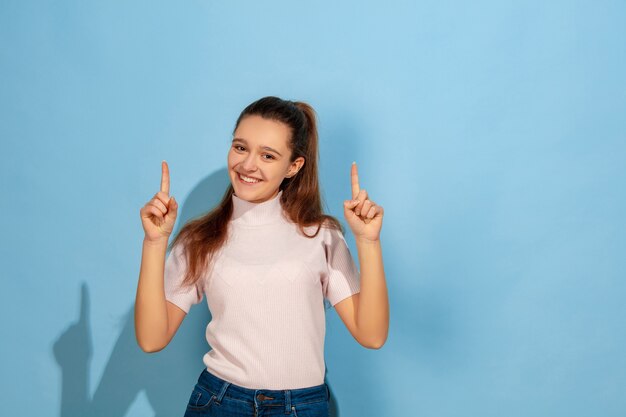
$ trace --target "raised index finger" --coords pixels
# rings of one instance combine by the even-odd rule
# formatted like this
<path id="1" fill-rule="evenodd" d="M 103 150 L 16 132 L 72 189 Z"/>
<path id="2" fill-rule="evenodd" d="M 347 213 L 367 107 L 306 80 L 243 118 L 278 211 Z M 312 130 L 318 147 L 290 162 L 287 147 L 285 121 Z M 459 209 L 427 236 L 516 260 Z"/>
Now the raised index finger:
<path id="1" fill-rule="evenodd" d="M 352 162 L 351 174 L 352 196 L 353 199 L 356 199 L 360 191 L 358 176 L 358 174 L 356 162 Z"/>
<path id="2" fill-rule="evenodd" d="M 161 187 L 160 191 L 165 193 L 169 196 L 170 183 L 169 170 L 167 163 L 164 161 L 162 161 L 162 172 L 161 183 Z"/>

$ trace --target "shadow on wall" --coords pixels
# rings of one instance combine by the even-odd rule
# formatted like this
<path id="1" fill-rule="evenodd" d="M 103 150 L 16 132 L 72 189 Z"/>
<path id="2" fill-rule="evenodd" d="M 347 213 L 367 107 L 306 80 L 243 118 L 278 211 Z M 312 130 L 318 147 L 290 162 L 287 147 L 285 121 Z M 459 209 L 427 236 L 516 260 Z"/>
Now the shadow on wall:
<path id="1" fill-rule="evenodd" d="M 169 345 L 161 351 L 151 354 L 142 351 L 136 341 L 134 329 L 134 306 L 123 316 L 123 327 L 93 396 L 89 387 L 92 346 L 90 322 L 90 295 L 88 286 L 84 283 L 81 288 L 80 299 L 80 314 L 77 322 L 70 325 L 53 344 L 53 354 L 61 369 L 62 379 L 61 417 L 105 416 L 110 417 L 120 417 L 125 415 L 139 394 L 144 391 L 156 417 L 169 417 L 184 414 L 186 404 L 199 375 L 204 368 L 202 357 L 209 349 L 205 337 L 206 326 L 211 319 L 205 296 L 200 308 L 192 308 Z M 225 168 L 205 178 L 191 193 L 182 206 L 177 223 L 177 227 L 213 208 L 220 200 L 230 181 Z M 337 402 L 331 388 L 330 407 L 332 416 L 340 416 Z M 331 351 L 342 348 L 327 340 L 326 350 Z M 352 363 L 356 370 L 362 367 L 358 364 Z"/>

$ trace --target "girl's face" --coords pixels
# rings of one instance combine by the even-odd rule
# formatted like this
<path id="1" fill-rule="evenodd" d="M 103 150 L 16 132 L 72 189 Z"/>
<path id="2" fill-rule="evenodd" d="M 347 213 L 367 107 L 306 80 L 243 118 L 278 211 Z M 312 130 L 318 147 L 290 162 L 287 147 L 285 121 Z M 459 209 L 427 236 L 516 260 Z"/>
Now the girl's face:
<path id="1" fill-rule="evenodd" d="M 291 135 L 290 128 L 286 125 L 278 121 L 265 119 L 256 115 L 243 117 L 234 133 L 232 144 L 228 154 L 228 170 L 235 196 L 253 203 L 260 203 L 275 197 L 284 178 L 294 176 L 304 163 L 304 158 L 299 157 L 293 162 L 289 161 L 291 153 L 288 147 L 288 141 Z"/>

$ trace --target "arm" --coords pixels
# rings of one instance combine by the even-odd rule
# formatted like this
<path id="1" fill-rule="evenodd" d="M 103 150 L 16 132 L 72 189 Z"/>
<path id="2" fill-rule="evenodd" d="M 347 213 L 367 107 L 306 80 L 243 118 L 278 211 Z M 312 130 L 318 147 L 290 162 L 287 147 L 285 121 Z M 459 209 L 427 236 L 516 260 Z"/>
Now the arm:
<path id="1" fill-rule="evenodd" d="M 170 342 L 186 315 L 183 310 L 166 300 L 164 290 L 164 268 L 167 245 L 167 240 L 153 242 L 144 240 L 143 245 L 141 266 L 135 303 L 135 333 L 138 344 L 143 351 L 150 353 L 160 351 Z"/>
<path id="2" fill-rule="evenodd" d="M 357 341 L 366 348 L 377 349 L 383 346 L 387 338 L 389 323 L 389 306 L 386 283 L 383 265 L 380 240 L 372 241 L 356 239 L 360 267 L 361 291 L 343 300 L 335 305 L 335 309 L 350 332 Z"/>
<path id="3" fill-rule="evenodd" d="M 370 200 L 366 191 L 360 188 L 356 163 L 353 162 L 351 169 L 352 200 L 344 200 L 344 215 L 355 237 L 361 269 L 360 275 L 361 283 L 361 291 L 335 305 L 336 310 L 355 339 L 365 347 L 378 349 L 385 343 L 388 334 L 389 320 L 389 305 L 384 271 L 383 266 L 380 233 L 384 209 Z"/>
<path id="4" fill-rule="evenodd" d="M 145 233 L 143 244 L 140 272 L 135 303 L 135 335 L 140 348 L 146 352 L 155 352 L 164 348 L 171 340 L 187 313 L 175 305 L 166 300 L 164 282 L 167 244 L 177 216 L 178 205 L 174 198 L 169 196 L 170 181 L 169 168 L 166 162 L 161 162 L 162 171 L 160 191 L 139 211 Z"/>
<path id="5" fill-rule="evenodd" d="M 356 323 L 361 340 L 367 341 L 376 348 L 381 348 L 387 339 L 389 323 L 389 306 L 386 282 L 384 272 L 380 240 L 373 242 L 365 240 L 356 240 L 360 266 L 361 292 L 356 319 Z"/>

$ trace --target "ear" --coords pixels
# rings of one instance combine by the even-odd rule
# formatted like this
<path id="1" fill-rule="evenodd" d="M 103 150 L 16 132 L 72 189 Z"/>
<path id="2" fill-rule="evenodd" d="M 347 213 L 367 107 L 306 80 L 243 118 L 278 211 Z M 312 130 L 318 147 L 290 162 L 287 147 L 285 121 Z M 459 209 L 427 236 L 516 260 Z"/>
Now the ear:
<path id="1" fill-rule="evenodd" d="M 302 157 L 297 157 L 292 163 L 290 167 L 286 176 L 288 178 L 290 178 L 296 175 L 305 163 L 305 159 Z"/>

